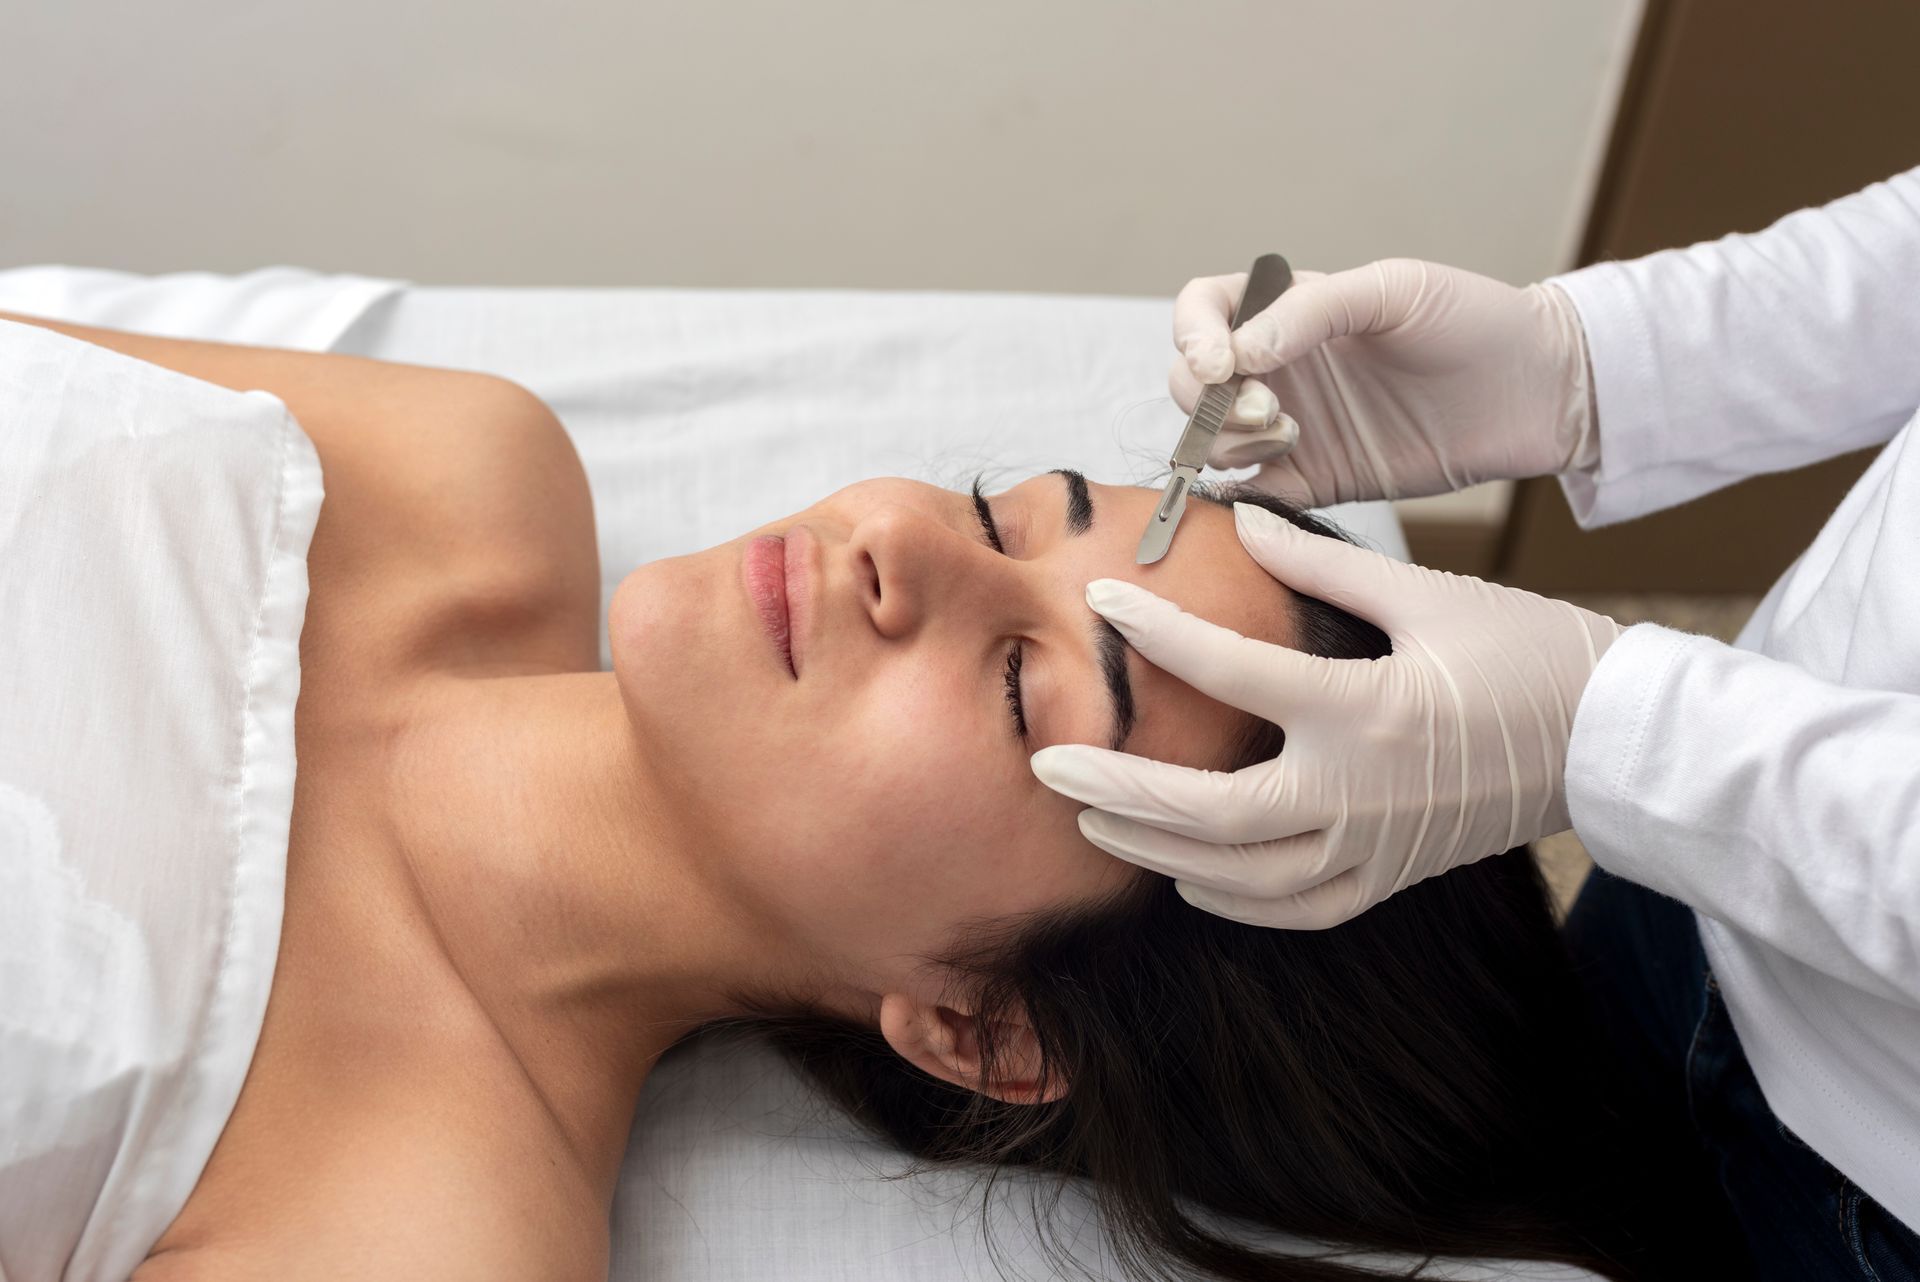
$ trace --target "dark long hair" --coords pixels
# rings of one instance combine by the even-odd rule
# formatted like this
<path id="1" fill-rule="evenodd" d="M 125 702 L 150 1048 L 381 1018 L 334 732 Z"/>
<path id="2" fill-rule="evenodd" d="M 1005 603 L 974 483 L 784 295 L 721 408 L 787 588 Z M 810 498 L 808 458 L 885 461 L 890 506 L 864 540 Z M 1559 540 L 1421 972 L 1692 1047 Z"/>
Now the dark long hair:
<path id="1" fill-rule="evenodd" d="M 943 1082 L 909 1065 L 870 1027 L 794 1005 L 765 1005 L 752 1024 L 846 1111 L 923 1160 L 997 1168 L 1023 1167 L 1090 1179 L 1116 1257 L 1131 1278 L 1189 1277 L 1323 1282 L 1380 1276 L 1336 1257 L 1354 1248 L 1432 1256 L 1562 1260 L 1620 1280 L 1666 1276 L 1674 1243 L 1607 1095 L 1605 1075 L 1536 869 L 1524 848 L 1416 884 L 1354 920 L 1322 933 L 1271 930 L 1234 923 L 1188 907 L 1165 877 L 1144 873 L 1107 902 L 981 925 L 941 960 L 974 1001 L 983 1071 L 1004 1053 L 993 1032 L 1008 1012 L 1025 1011 L 1044 1057 L 1044 1076 L 1071 1084 L 1056 1103 L 1009 1105 Z M 1377 628 L 1318 601 L 1302 599 L 1297 620 L 1303 648 L 1333 658 L 1381 658 L 1390 647 Z M 1203 1222 L 1195 1207 L 1330 1246 L 1310 1255 L 1278 1255 Z M 1270 759 L 1283 749 L 1280 727 L 1254 721 L 1235 754 L 1235 766 Z M 1318 534 L 1338 533 L 1273 497 L 1229 488 L 1202 497 L 1255 502 Z"/>

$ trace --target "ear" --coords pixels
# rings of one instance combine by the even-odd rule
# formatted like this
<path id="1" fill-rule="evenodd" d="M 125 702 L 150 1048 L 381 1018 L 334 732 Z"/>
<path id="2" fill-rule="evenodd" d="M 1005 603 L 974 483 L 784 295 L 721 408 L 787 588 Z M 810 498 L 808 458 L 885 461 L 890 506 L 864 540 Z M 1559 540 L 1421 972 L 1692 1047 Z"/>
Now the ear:
<path id="1" fill-rule="evenodd" d="M 999 1021 L 995 1029 L 1000 1061 L 991 1079 L 983 1079 L 980 1066 L 978 1026 L 974 1015 L 950 1007 L 930 1004 L 897 992 L 882 997 L 879 1014 L 880 1031 L 892 1048 L 907 1061 L 932 1076 L 1006 1103 L 1025 1104 L 1050 1103 L 1068 1094 L 1068 1083 L 1055 1079 L 1043 1092 L 1038 1082 L 1042 1061 L 1037 1039 L 1025 1017 Z"/>

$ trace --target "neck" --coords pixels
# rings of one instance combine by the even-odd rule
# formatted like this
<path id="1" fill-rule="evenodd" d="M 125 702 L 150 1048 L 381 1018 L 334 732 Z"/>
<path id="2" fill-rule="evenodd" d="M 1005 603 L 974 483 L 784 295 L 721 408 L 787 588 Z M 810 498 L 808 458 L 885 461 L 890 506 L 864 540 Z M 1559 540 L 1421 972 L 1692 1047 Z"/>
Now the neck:
<path id="1" fill-rule="evenodd" d="M 425 697 L 396 761 L 393 794 L 395 832 L 441 949 L 570 1137 L 587 1170 L 610 1177 L 616 1172 L 641 1086 L 653 1064 L 674 1041 L 702 1023 L 733 1013 L 728 993 L 751 990 L 758 977 L 743 972 L 749 928 L 701 873 L 708 852 L 681 830 L 630 728 L 613 673 L 584 672 L 476 679 L 446 678 Z"/>

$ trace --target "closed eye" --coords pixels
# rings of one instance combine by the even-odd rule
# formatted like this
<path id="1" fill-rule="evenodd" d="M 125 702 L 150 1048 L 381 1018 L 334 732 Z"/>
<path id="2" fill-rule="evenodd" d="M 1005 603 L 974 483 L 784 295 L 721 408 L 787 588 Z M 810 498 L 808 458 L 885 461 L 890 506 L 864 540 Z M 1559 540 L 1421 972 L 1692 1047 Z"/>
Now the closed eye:
<path id="1" fill-rule="evenodd" d="M 1016 737 L 1025 742 L 1029 736 L 1020 679 L 1024 655 L 1023 645 L 1017 639 L 1008 648 L 1004 671 L 1005 700 L 1010 713 Z M 971 487 L 971 496 L 984 541 L 998 553 L 1006 554 L 989 504 L 981 491 L 981 481 L 977 476 Z"/>
<path id="2" fill-rule="evenodd" d="M 987 545 L 997 552 L 1004 555 L 1006 551 L 1003 545 L 988 502 L 982 492 L 980 478 L 976 476 L 970 491 L 975 513 Z"/>
<path id="3" fill-rule="evenodd" d="M 1020 674 L 1023 663 L 1023 647 L 1018 641 L 1009 646 L 1006 662 L 1004 682 L 1006 702 L 1012 717 L 1016 736 L 1023 741 L 1029 737 L 1020 682 Z"/>

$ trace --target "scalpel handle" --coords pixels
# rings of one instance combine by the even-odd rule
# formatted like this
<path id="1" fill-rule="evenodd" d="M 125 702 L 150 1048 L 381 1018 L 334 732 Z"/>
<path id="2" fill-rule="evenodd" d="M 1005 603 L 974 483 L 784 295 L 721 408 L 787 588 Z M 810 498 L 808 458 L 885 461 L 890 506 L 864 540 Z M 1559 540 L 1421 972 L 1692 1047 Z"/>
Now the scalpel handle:
<path id="1" fill-rule="evenodd" d="M 1264 254 L 1257 258 L 1251 267 L 1246 288 L 1230 322 L 1230 330 L 1237 330 L 1243 322 L 1262 312 L 1280 297 L 1292 285 L 1292 274 L 1287 260 L 1279 254 Z"/>
<path id="2" fill-rule="evenodd" d="M 1169 462 L 1171 469 L 1187 468 L 1196 473 L 1204 469 L 1215 438 L 1223 427 L 1237 397 L 1242 380 L 1238 375 L 1222 383 L 1209 385 L 1205 388 Z"/>
<path id="3" fill-rule="evenodd" d="M 1242 381 L 1236 376 L 1205 388 L 1169 460 L 1171 475 L 1135 553 L 1137 564 L 1152 564 L 1165 556 L 1187 503 L 1188 493 L 1205 465 L 1213 443 L 1231 411 Z M 1292 283 L 1292 273 L 1286 260 L 1276 253 L 1257 257 L 1249 273 L 1247 284 L 1233 314 L 1229 329 L 1238 329 L 1242 322 L 1269 307 Z"/>
<path id="4" fill-rule="evenodd" d="M 1169 462 L 1171 469 L 1190 468 L 1196 473 L 1204 469 L 1215 438 L 1224 425 L 1240 389 L 1242 379 L 1237 375 L 1205 388 Z M 1287 260 L 1282 255 L 1270 253 L 1259 256 L 1251 266 L 1246 286 L 1230 320 L 1230 330 L 1236 330 L 1247 320 L 1265 310 L 1292 285 L 1292 274 Z"/>

